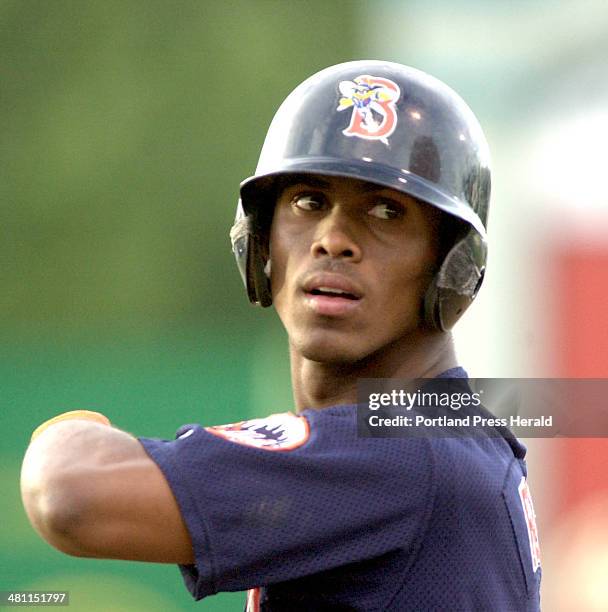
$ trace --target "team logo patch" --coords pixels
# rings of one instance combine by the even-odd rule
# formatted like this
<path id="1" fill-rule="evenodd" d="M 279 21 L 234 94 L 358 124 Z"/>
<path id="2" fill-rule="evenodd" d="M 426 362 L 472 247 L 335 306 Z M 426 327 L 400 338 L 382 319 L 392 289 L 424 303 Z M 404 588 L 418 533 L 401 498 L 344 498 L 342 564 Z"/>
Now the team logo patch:
<path id="1" fill-rule="evenodd" d="M 520 499 L 523 509 L 527 527 L 532 562 L 532 566 L 534 573 L 541 566 L 540 553 L 540 549 L 535 513 L 530 490 L 525 477 L 522 477 L 518 488 Z"/>
<path id="2" fill-rule="evenodd" d="M 370 140 L 379 140 L 388 146 L 388 138 L 394 131 L 397 125 L 396 102 L 400 95 L 400 90 L 397 84 L 389 79 L 367 75 L 361 75 L 350 81 L 341 81 L 338 87 L 341 97 L 338 104 L 337 111 L 352 109 L 350 124 L 342 133 L 347 136 L 353 136 Z"/>
<path id="3" fill-rule="evenodd" d="M 304 417 L 300 417 L 290 413 L 279 413 L 265 418 L 249 420 L 231 424 L 219 426 L 206 427 L 206 431 L 230 441 L 253 447 L 268 450 L 292 450 L 304 444 L 309 439 L 309 427 L 308 422 Z"/>

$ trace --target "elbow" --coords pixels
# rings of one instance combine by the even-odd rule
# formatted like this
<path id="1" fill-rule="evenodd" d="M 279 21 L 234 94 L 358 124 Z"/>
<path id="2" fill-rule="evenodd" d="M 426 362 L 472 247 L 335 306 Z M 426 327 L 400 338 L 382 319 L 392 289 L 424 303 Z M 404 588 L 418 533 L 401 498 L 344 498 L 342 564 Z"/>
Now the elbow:
<path id="1" fill-rule="evenodd" d="M 83 496 L 78 494 L 75 484 L 65 477 L 55 476 L 32 479 L 25 477 L 22 473 L 21 490 L 23 504 L 29 519 L 33 527 L 46 542 L 65 554 L 81 557 L 88 556 L 79 541 L 85 512 L 85 505 Z"/>

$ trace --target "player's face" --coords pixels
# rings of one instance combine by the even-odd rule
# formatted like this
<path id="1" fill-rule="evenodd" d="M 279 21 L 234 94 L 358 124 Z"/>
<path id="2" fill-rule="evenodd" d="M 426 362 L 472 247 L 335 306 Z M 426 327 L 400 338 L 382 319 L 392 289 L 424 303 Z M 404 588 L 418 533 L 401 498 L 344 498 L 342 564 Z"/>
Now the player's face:
<path id="1" fill-rule="evenodd" d="M 270 248 L 272 265 L 271 282 L 274 305 L 288 333 L 291 348 L 306 358 L 319 362 L 350 363 L 369 357 L 390 345 L 401 344 L 404 350 L 422 328 L 421 312 L 424 294 L 432 278 L 438 257 L 438 229 L 440 212 L 399 192 L 352 179 L 313 176 L 300 177 L 283 189 L 278 198 L 271 227 Z"/>

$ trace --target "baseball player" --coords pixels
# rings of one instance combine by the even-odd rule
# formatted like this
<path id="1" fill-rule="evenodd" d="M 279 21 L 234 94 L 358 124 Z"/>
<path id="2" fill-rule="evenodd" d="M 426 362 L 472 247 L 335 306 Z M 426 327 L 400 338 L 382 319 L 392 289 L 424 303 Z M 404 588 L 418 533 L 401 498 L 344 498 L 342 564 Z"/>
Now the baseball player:
<path id="1" fill-rule="evenodd" d="M 32 524 L 50 544 L 71 555 L 176 563 L 191 594 L 197 600 L 221 591 L 247 591 L 246 609 L 270 611 L 379 610 L 526 611 L 539 610 L 540 556 L 532 501 L 526 479 L 525 449 L 506 427 L 490 427 L 483 435 L 363 437 L 357 430 L 357 386 L 360 379 L 383 378 L 448 380 L 460 390 L 468 390 L 467 375 L 457 364 L 450 330 L 477 294 L 484 275 L 490 178 L 487 144 L 476 118 L 457 94 L 435 78 L 403 65 L 378 61 L 355 61 L 327 68 L 307 79 L 281 105 L 268 131 L 255 175 L 242 182 L 235 224 L 231 233 L 234 253 L 251 302 L 275 308 L 288 336 L 295 410 L 222 426 L 183 425 L 173 441 L 137 438 L 110 425 L 106 416 L 84 411 L 63 414 L 37 428 L 21 471 L 23 500 Z M 470 406 L 469 415 L 484 410 Z"/>

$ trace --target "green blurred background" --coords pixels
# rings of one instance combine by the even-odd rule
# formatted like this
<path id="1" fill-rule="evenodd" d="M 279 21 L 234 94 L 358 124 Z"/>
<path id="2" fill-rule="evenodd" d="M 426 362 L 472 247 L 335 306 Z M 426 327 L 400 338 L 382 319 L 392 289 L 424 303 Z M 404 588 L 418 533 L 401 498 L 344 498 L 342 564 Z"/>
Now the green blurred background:
<path id="1" fill-rule="evenodd" d="M 70 589 L 73 610 L 181 610 L 195 607 L 175 567 L 74 559 L 53 550 L 39 539 L 26 522 L 18 494 L 18 470 L 31 430 L 41 421 L 61 411 L 79 407 L 101 410 L 118 426 L 136 434 L 170 438 L 182 422 L 218 424 L 291 408 L 289 369 L 281 331 L 272 312 L 250 308 L 230 250 L 228 232 L 235 213 L 239 182 L 253 172 L 265 131 L 278 104 L 300 80 L 328 64 L 353 57 L 353 16 L 349 2 L 205 1 L 14 1 L 0 2 L 0 45 L 2 158 L 0 256 L 2 265 L 0 375 L 2 441 L 1 454 L 0 589 Z M 206 610 L 243 609 L 243 594 L 213 596 L 199 606 Z"/>
<path id="2" fill-rule="evenodd" d="M 552 197 L 536 188 L 558 183 L 534 171 L 535 158 L 527 156 L 543 133 L 558 133 L 563 118 L 591 107 L 607 108 L 608 7 L 603 0 L 512 2 L 465 0 L 426 2 L 419 0 L 234 0 L 216 3 L 209 0 L 0 0 L 0 153 L 3 172 L 0 187 L 0 422 L 3 434 L 0 450 L 0 589 L 69 589 L 74 611 L 242 610 L 243 594 L 222 594 L 194 604 L 174 567 L 70 558 L 39 540 L 25 519 L 18 492 L 18 469 L 32 429 L 42 421 L 62 411 L 82 407 L 104 411 L 117 426 L 139 435 L 170 438 L 181 423 L 218 424 L 291 408 L 289 369 L 284 338 L 273 311 L 250 308 L 229 248 L 228 232 L 234 216 L 239 182 L 253 172 L 264 134 L 277 106 L 297 83 L 327 65 L 368 56 L 403 62 L 431 72 L 458 90 L 473 108 L 487 131 L 494 158 L 494 192 L 489 231 L 493 246 L 486 289 L 460 326 L 462 359 L 477 376 L 534 376 L 544 345 L 532 289 L 537 280 L 527 277 L 534 243 Z M 539 501 L 552 499 L 550 479 Z"/>

